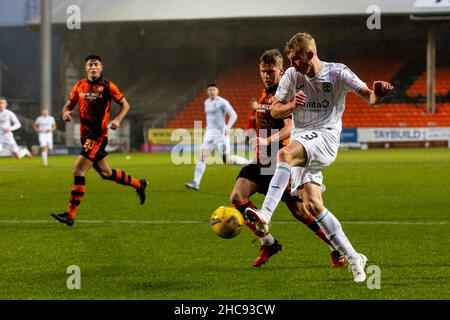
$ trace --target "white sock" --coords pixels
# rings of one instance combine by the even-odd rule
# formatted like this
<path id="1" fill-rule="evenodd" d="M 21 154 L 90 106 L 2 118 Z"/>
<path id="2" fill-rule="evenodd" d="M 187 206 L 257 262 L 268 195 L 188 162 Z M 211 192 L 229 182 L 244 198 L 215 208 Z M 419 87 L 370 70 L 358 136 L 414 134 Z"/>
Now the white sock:
<path id="1" fill-rule="evenodd" d="M 46 151 L 42 151 L 41 154 L 44 166 L 47 166 L 48 164 L 48 152 Z"/>
<path id="2" fill-rule="evenodd" d="M 348 260 L 357 257 L 358 254 L 355 250 L 346 236 L 343 230 L 339 221 L 329 210 L 325 208 L 322 213 L 321 213 L 315 218 L 317 222 L 325 233 L 327 237 L 334 247 Z"/>
<path id="3" fill-rule="evenodd" d="M 259 238 L 262 245 L 266 245 L 268 246 L 272 245 L 275 241 L 274 237 L 269 233 L 268 234 L 264 236 Z"/>
<path id="4" fill-rule="evenodd" d="M 278 162 L 273 178 L 271 180 L 270 185 L 262 206 L 261 212 L 266 221 L 270 222 L 272 216 L 276 208 L 279 203 L 286 188 L 289 182 L 291 166 L 285 162 Z"/>
<path id="5" fill-rule="evenodd" d="M 233 164 L 246 165 L 250 163 L 251 162 L 247 159 L 246 158 L 234 155 L 230 157 L 232 158 L 231 159 Z"/>
<path id="6" fill-rule="evenodd" d="M 29 152 L 27 148 L 22 148 L 24 149 L 19 150 L 18 155 L 19 155 L 19 159 L 21 159 L 26 156 Z"/>
<path id="7" fill-rule="evenodd" d="M 198 185 L 200 185 L 200 182 L 205 171 L 206 167 L 206 163 L 204 161 L 200 161 L 198 162 L 197 162 L 194 174 L 194 182 Z"/>

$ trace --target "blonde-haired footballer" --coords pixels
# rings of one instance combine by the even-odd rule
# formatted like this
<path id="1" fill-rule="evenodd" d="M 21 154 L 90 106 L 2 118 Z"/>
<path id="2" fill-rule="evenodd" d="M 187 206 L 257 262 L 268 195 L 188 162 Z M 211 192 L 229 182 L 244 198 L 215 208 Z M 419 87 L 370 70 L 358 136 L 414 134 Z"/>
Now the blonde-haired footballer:
<path id="1" fill-rule="evenodd" d="M 345 234 L 339 221 L 323 204 L 322 195 L 322 169 L 332 164 L 336 158 L 339 146 L 342 123 L 342 116 L 345 109 L 345 100 L 347 92 L 354 92 L 371 105 L 379 105 L 387 93 L 393 90 L 393 86 L 388 82 L 374 81 L 371 91 L 345 64 L 325 62 L 319 59 L 314 38 L 306 33 L 297 33 L 286 44 L 285 51 L 292 65 L 286 72 L 280 82 L 271 107 L 271 115 L 275 118 L 283 118 L 293 113 L 295 127 L 292 131 L 290 144 L 279 150 L 277 156 L 277 167 L 271 182 L 261 210 L 246 208 L 247 219 L 267 226 L 289 182 L 292 169 L 292 192 L 299 193 L 307 210 L 313 215 L 331 243 L 347 260 L 355 282 L 362 282 L 366 280 L 365 268 L 367 258 L 355 250 Z"/>
<path id="2" fill-rule="evenodd" d="M 259 60 L 259 71 L 264 88 L 256 110 L 256 119 L 255 123 L 256 135 L 252 140 L 256 148 L 256 160 L 244 167 L 240 171 L 230 196 L 230 200 L 235 208 L 245 215 L 246 208 L 256 208 L 250 198 L 255 193 L 266 194 L 274 171 L 271 165 L 276 163 L 275 155 L 277 150 L 282 148 L 288 144 L 291 130 L 293 126 L 292 115 L 277 119 L 273 118 L 269 109 L 283 73 L 283 58 L 278 48 L 264 51 Z M 327 238 L 324 232 L 317 223 L 312 215 L 308 213 L 301 200 L 298 196 L 292 196 L 287 188 L 282 199 L 294 217 L 307 226 L 331 248 L 331 267 L 336 268 L 344 267 L 345 259 L 332 245 Z M 258 228 L 256 224 L 245 219 L 245 224 L 261 242 L 259 254 L 253 263 L 253 267 L 259 267 L 266 263 L 270 257 L 283 249 L 280 242 L 269 232 Z"/>

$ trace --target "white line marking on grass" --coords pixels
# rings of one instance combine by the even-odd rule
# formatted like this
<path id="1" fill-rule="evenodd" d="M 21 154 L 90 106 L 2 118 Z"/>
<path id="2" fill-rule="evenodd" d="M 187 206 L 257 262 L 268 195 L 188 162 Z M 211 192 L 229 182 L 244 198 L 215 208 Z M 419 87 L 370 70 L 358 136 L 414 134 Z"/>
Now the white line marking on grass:
<path id="1" fill-rule="evenodd" d="M 90 224 L 102 224 L 106 223 L 117 224 L 147 224 L 164 225 L 169 224 L 173 225 L 180 224 L 206 224 L 209 222 L 206 220 L 204 221 L 198 220 L 132 220 L 76 220 L 76 222 Z M 341 223 L 346 224 L 373 225 L 446 225 L 450 224 L 450 221 L 341 221 Z M 0 220 L 0 224 L 36 224 L 55 223 L 56 221 L 50 219 L 48 220 Z M 300 222 L 294 221 L 273 221 L 272 224 L 297 224 Z"/>

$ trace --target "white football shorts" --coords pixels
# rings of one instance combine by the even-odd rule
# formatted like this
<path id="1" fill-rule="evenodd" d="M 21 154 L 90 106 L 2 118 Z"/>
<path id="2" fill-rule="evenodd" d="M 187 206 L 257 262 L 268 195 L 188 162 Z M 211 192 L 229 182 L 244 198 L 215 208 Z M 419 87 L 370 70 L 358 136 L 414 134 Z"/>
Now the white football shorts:
<path id="1" fill-rule="evenodd" d="M 230 152 L 230 137 L 229 135 L 225 135 L 222 131 L 215 129 L 207 129 L 204 136 L 202 147 L 202 149 L 207 150 L 211 152 L 214 148 L 216 148 L 218 152 L 222 155 L 231 153 Z"/>
<path id="2" fill-rule="evenodd" d="M 50 133 L 39 133 L 39 141 L 40 147 L 46 147 L 50 149 L 53 149 L 53 135 L 50 131 Z"/>
<path id="3" fill-rule="evenodd" d="M 307 154 L 307 162 L 305 167 L 292 167 L 291 172 L 291 188 L 293 196 L 297 194 L 297 189 L 305 183 L 312 182 L 322 186 L 322 191 L 324 191 L 322 169 L 330 165 L 335 161 L 339 147 L 339 131 L 332 129 L 304 130 L 294 128 L 291 133 L 291 140 L 295 140 L 301 143 L 305 149 Z"/>
<path id="4" fill-rule="evenodd" d="M 11 135 L 0 135 L 0 152 L 5 148 L 12 152 L 18 152 L 19 150 L 19 148 L 13 136 Z"/>

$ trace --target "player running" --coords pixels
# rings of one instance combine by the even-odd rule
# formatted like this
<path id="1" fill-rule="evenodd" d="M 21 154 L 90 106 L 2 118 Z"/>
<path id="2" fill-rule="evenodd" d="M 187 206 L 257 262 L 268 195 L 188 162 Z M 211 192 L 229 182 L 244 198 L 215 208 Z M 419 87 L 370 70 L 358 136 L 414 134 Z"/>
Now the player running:
<path id="1" fill-rule="evenodd" d="M 55 213 L 51 214 L 56 220 L 69 226 L 73 225 L 77 211 L 86 189 L 85 176 L 88 170 L 93 166 L 103 179 L 112 181 L 135 188 L 140 200 L 140 204 L 144 204 L 146 197 L 145 191 L 148 182 L 144 179 L 139 180 L 119 169 L 112 169 L 107 159 L 106 147 L 108 142 L 108 129 L 107 125 L 110 117 L 110 105 L 112 99 L 121 106 L 119 113 L 110 123 L 110 129 L 117 130 L 130 107 L 124 96 L 113 82 L 105 79 L 102 74 L 103 68 L 102 59 L 96 55 L 88 55 L 85 60 L 85 70 L 87 77 L 78 81 L 75 85 L 62 111 L 62 119 L 67 122 L 72 121 L 72 113 L 76 105 L 79 104 L 81 140 L 82 147 L 80 155 L 77 160 L 73 171 L 74 181 L 68 206 L 64 213 Z"/>
<path id="2" fill-rule="evenodd" d="M 7 101 L 5 97 L 0 97 L 0 153 L 4 147 L 12 152 L 13 155 L 18 159 L 25 157 L 32 158 L 31 152 L 26 148 L 19 149 L 12 132 L 20 128 L 21 124 L 16 115 L 11 111 L 7 109 Z"/>
<path id="3" fill-rule="evenodd" d="M 230 155 L 230 130 L 237 119 L 237 114 L 229 102 L 225 99 L 219 96 L 219 89 L 216 84 L 213 83 L 208 85 L 207 90 L 208 98 L 205 100 L 204 105 L 206 116 L 206 128 L 200 153 L 200 157 L 195 168 L 193 181 L 185 184 L 186 187 L 195 190 L 199 190 L 201 180 L 206 168 L 205 160 L 215 147 L 222 156 L 224 164 L 249 164 L 248 160 L 240 156 Z M 226 124 L 226 116 L 228 113 L 229 119 Z"/>
<path id="4" fill-rule="evenodd" d="M 41 111 L 41 115 L 35 121 L 34 125 L 34 129 L 39 137 L 39 142 L 41 150 L 41 155 L 44 166 L 48 166 L 48 153 L 52 152 L 53 146 L 53 133 L 56 129 L 56 125 L 55 118 L 49 114 L 49 109 L 44 107 Z"/>
<path id="5" fill-rule="evenodd" d="M 259 60 L 260 76 L 265 87 L 256 110 L 256 119 L 255 123 L 256 133 L 255 141 L 257 157 L 255 161 L 242 168 L 239 174 L 230 197 L 233 206 L 245 215 L 245 208 L 255 208 L 249 197 L 255 193 L 266 194 L 273 174 L 273 168 L 271 173 L 262 171 L 265 169 L 269 172 L 272 159 L 271 145 L 281 148 L 288 144 L 290 134 L 293 124 L 292 115 L 288 115 L 284 118 L 276 119 L 271 116 L 269 109 L 283 72 L 283 57 L 278 49 L 264 51 Z M 282 199 L 293 215 L 297 219 L 309 227 L 318 236 L 329 245 L 331 249 L 332 267 L 337 268 L 343 267 L 345 259 L 331 244 L 311 214 L 307 212 L 300 198 L 291 196 L 290 192 L 286 190 Z M 261 243 L 259 255 L 253 263 L 253 267 L 260 267 L 273 255 L 280 251 L 282 246 L 270 233 L 262 229 L 258 229 L 256 224 L 245 219 L 245 223 L 251 230 Z M 273 159 L 273 163 L 277 160 Z"/>
<path id="6" fill-rule="evenodd" d="M 247 219 L 267 226 L 289 182 L 292 169 L 293 192 L 299 192 L 306 208 L 314 217 L 333 245 L 347 260 L 355 282 L 362 282 L 366 279 L 365 268 L 367 258 L 355 250 L 346 236 L 337 218 L 324 206 L 322 198 L 322 169 L 332 164 L 337 156 L 342 126 L 341 118 L 345 108 L 345 97 L 348 92 L 355 92 L 371 105 L 380 104 L 384 96 L 394 89 L 392 85 L 383 81 L 374 81 L 372 91 L 344 64 L 323 62 L 318 58 L 315 41 L 311 35 L 304 33 L 297 33 L 286 43 L 285 50 L 292 67 L 288 69 L 280 82 L 271 107 L 271 115 L 275 118 L 284 118 L 293 113 L 295 127 L 292 131 L 289 145 L 279 150 L 277 167 L 271 182 L 261 210 L 246 208 Z"/>

